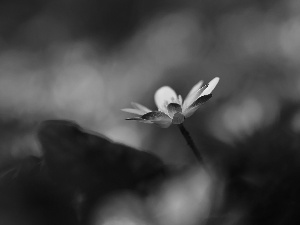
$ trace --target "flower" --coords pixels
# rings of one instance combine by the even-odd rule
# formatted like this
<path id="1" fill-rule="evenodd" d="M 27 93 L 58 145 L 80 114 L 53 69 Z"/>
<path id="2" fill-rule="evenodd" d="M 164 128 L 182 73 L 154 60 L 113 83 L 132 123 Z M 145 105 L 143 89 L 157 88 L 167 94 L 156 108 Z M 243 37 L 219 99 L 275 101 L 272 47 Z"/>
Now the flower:
<path id="1" fill-rule="evenodd" d="M 164 86 L 158 89 L 154 95 L 154 99 L 158 109 L 157 111 L 153 111 L 142 105 L 137 103 L 131 103 L 133 108 L 122 109 L 122 111 L 138 115 L 138 117 L 128 118 L 125 120 L 134 120 L 145 123 L 155 124 L 163 128 L 167 128 L 172 124 L 179 124 L 183 123 L 185 119 L 191 116 L 200 106 L 202 104 L 209 100 L 212 96 L 211 92 L 212 92 L 220 80 L 219 79 L 218 76 L 202 87 L 203 81 L 198 82 L 190 91 L 183 102 L 181 95 L 177 95 L 175 91 L 169 86 Z"/>

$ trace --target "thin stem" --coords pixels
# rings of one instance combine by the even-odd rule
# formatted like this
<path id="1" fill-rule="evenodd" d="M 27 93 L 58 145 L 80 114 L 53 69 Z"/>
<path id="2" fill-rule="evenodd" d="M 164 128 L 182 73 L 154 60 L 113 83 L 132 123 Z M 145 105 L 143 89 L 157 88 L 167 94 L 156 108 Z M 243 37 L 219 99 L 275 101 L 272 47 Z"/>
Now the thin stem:
<path id="1" fill-rule="evenodd" d="M 203 163 L 203 159 L 194 142 L 192 138 L 189 133 L 183 125 L 184 124 L 180 124 L 178 125 L 181 132 L 185 139 L 186 139 L 187 143 L 190 147 L 192 149 L 193 153 L 197 159 L 199 163 Z"/>

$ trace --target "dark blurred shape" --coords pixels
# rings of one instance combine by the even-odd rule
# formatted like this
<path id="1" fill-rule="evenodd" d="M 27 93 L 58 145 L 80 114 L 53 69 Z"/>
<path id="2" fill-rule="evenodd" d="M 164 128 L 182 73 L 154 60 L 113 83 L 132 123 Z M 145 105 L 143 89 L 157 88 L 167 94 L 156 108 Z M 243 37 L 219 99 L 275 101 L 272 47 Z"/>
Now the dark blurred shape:
<path id="1" fill-rule="evenodd" d="M 153 191 L 158 181 L 162 179 L 166 174 L 166 170 L 164 164 L 158 158 L 151 154 L 137 150 L 121 144 L 115 143 L 98 134 L 86 131 L 75 123 L 70 121 L 60 120 L 50 120 L 42 123 L 39 128 L 38 133 L 38 137 L 41 143 L 44 153 L 45 165 L 50 176 L 53 181 L 62 188 L 69 192 L 83 196 L 83 215 L 82 215 L 84 222 L 88 217 L 89 213 L 93 208 L 95 204 L 99 204 L 99 200 L 107 197 L 119 191 L 136 191 L 140 194 L 146 194 L 150 191 Z"/>
<path id="2" fill-rule="evenodd" d="M 53 176 L 57 181 L 74 188 L 79 187 L 83 189 L 88 188 L 93 185 L 89 182 L 95 182 L 94 186 L 98 184 L 104 189 L 111 190 L 122 188 L 130 188 L 143 179 L 145 179 L 155 173 L 165 168 L 161 160 L 149 153 L 137 150 L 121 144 L 114 143 L 105 137 L 98 134 L 86 131 L 76 124 L 70 121 L 58 120 L 51 120 L 42 123 L 38 132 L 38 137 L 43 148 L 46 165 Z M 96 179 L 91 179 L 94 175 Z"/>

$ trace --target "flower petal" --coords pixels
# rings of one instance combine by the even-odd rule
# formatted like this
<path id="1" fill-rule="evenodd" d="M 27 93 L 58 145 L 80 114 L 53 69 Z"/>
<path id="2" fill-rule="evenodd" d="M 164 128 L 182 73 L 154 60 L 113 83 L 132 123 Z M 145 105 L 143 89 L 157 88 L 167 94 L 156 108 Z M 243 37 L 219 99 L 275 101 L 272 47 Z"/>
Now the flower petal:
<path id="1" fill-rule="evenodd" d="M 167 107 L 168 104 L 173 102 L 177 103 L 177 97 L 176 93 L 173 89 L 168 86 L 164 86 L 160 88 L 155 92 L 154 99 L 157 106 L 159 110 L 166 113 L 168 112 Z"/>
<path id="2" fill-rule="evenodd" d="M 211 93 L 214 89 L 218 83 L 220 79 L 218 78 L 220 77 L 216 77 L 213 79 L 207 84 L 209 86 L 201 93 L 200 97 L 201 96 L 212 94 Z"/>
<path id="3" fill-rule="evenodd" d="M 213 79 L 207 84 L 199 89 L 195 92 L 194 92 L 187 96 L 183 104 L 183 111 L 187 110 L 187 108 L 197 100 L 200 96 L 209 95 L 214 89 L 218 83 L 219 81 L 219 77 L 216 77 Z M 196 85 L 191 89 L 193 90 Z"/>
<path id="4" fill-rule="evenodd" d="M 203 83 L 202 79 L 201 81 L 200 81 L 195 85 L 194 85 L 188 94 L 186 98 L 188 98 L 188 96 L 189 96 L 200 89 Z"/>
<path id="5" fill-rule="evenodd" d="M 173 118 L 174 114 L 179 113 L 177 112 L 181 113 L 182 111 L 181 105 L 180 105 L 176 103 L 170 103 L 169 105 L 168 103 L 167 110 L 168 108 L 168 113 L 171 118 Z"/>
<path id="6" fill-rule="evenodd" d="M 209 100 L 212 96 L 212 94 L 207 94 L 209 95 L 203 95 L 200 97 L 193 103 L 192 104 L 189 108 L 196 107 L 197 107 L 202 104 Z"/>
<path id="7" fill-rule="evenodd" d="M 146 113 L 153 111 L 144 106 L 140 104 L 135 102 L 131 102 L 131 105 L 136 109 L 138 109 L 144 112 L 145 113 Z"/>
<path id="8" fill-rule="evenodd" d="M 122 111 L 134 114 L 139 115 L 144 115 L 145 113 L 145 112 L 139 109 L 138 109 L 124 108 L 126 109 L 121 109 Z"/>
<path id="9" fill-rule="evenodd" d="M 192 92 L 191 94 L 191 91 L 185 99 L 183 105 L 183 111 L 185 111 L 192 103 L 196 101 L 199 96 L 201 96 L 202 92 L 209 86 L 207 85 L 206 85 L 202 87 L 196 91 Z"/>
<path id="10" fill-rule="evenodd" d="M 212 94 L 208 94 L 210 95 L 204 95 L 200 97 L 193 103 L 182 113 L 185 117 L 186 118 L 190 117 L 200 106 L 202 104 L 209 100 L 212 96 Z"/>
<path id="11" fill-rule="evenodd" d="M 148 120 L 143 119 L 140 117 L 134 117 L 132 118 L 126 118 L 126 120 L 135 120 L 139 122 L 147 123 L 152 124 L 150 123 L 154 123 Z"/>
<path id="12" fill-rule="evenodd" d="M 178 100 L 180 105 L 182 106 L 182 102 L 184 102 L 182 100 L 182 96 L 180 95 L 178 95 Z"/>
<path id="13" fill-rule="evenodd" d="M 170 126 L 172 122 L 172 119 L 166 114 L 162 112 L 158 111 L 154 111 L 146 114 L 141 117 L 142 119 L 150 121 L 158 125 L 163 128 L 166 128 Z"/>

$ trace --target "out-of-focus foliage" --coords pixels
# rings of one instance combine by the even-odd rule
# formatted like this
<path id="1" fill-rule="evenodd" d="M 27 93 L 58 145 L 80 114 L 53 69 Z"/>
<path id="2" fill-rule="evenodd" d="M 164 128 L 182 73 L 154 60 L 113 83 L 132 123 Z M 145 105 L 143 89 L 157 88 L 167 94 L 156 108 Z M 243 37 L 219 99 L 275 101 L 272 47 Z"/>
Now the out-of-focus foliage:
<path id="1" fill-rule="evenodd" d="M 130 101 L 140 102 L 155 109 L 153 95 L 156 89 L 164 85 L 170 85 L 179 93 L 187 93 L 190 87 L 201 79 L 207 82 L 217 75 L 221 78 L 211 101 L 200 110 L 185 124 L 209 163 L 207 170 L 197 169 L 180 169 L 182 175 L 176 174 L 156 186 L 162 188 L 151 193 L 151 197 L 142 200 L 135 192 L 118 193 L 111 199 L 94 208 L 93 224 L 173 224 L 176 217 L 184 224 L 299 224 L 296 214 L 299 210 L 299 147 L 298 139 L 300 128 L 299 94 L 300 90 L 300 5 L 298 0 L 241 0 L 212 1 L 148 0 L 106 0 L 98 1 L 68 0 L 37 1 L 5 0 L 0 2 L 0 168 L 12 178 L 11 164 L 21 168 L 19 175 L 10 186 L 1 182 L 0 223 L 23 224 L 42 224 L 50 218 L 65 218 L 59 224 L 73 223 L 74 213 L 70 208 L 69 201 L 74 198 L 61 192 L 59 185 L 51 182 L 36 169 L 44 156 L 34 134 L 37 123 L 44 119 L 61 118 L 76 121 L 88 129 L 103 133 L 112 139 L 154 153 L 166 164 L 174 164 L 180 168 L 195 162 L 177 128 L 163 130 L 137 123 L 128 123 L 120 109 L 126 107 Z M 26 160 L 28 156 L 38 157 L 37 161 Z M 79 195 L 77 201 L 83 201 L 85 197 Z M 183 208 L 188 209 L 190 205 L 194 206 L 185 213 Z"/>
<path id="2" fill-rule="evenodd" d="M 51 120 L 42 123 L 39 127 L 37 136 L 43 151 L 45 166 L 49 175 L 51 180 L 59 186 L 63 190 L 69 193 L 70 196 L 74 198 L 82 196 L 82 202 L 78 202 L 79 209 L 77 213 L 85 223 L 89 220 L 89 217 L 95 205 L 108 198 L 108 196 L 118 192 L 131 191 L 140 193 L 141 195 L 146 194 L 156 188 L 156 183 L 168 174 L 168 170 L 158 158 L 148 153 L 131 148 L 120 144 L 114 143 L 106 138 L 96 134 L 88 133 L 76 124 L 72 122 L 61 120 Z"/>

